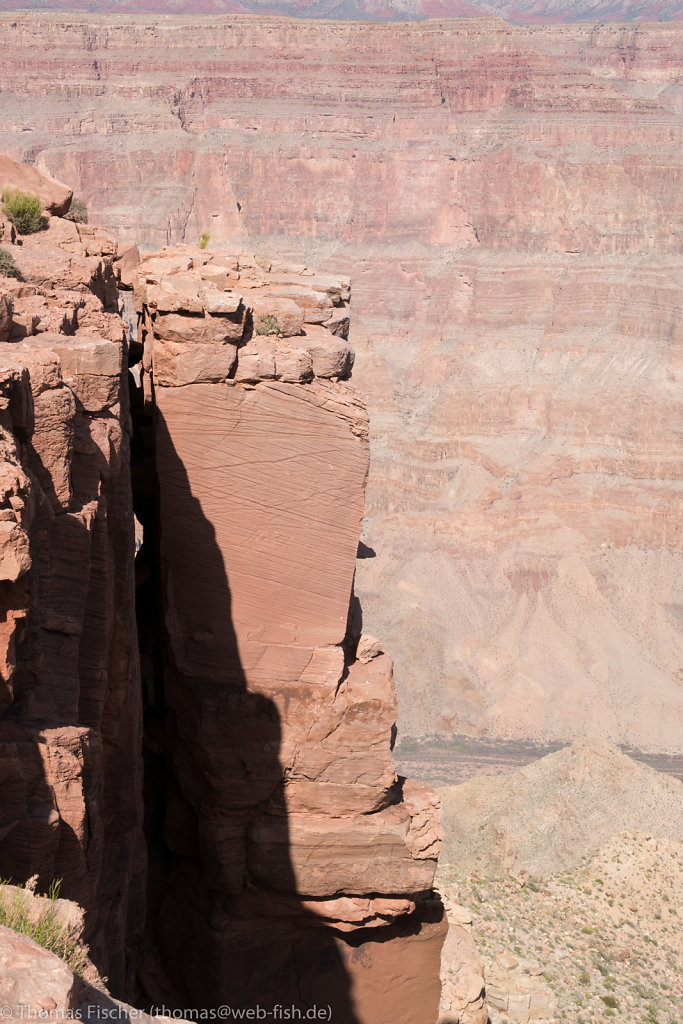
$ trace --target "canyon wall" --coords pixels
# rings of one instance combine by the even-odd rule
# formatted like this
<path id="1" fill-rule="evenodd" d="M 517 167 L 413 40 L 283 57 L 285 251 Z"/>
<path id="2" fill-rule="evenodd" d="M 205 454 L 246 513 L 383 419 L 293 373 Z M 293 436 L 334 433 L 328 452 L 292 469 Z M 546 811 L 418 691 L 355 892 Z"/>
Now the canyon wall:
<path id="1" fill-rule="evenodd" d="M 539 23 L 590 21 L 611 22 L 651 22 L 683 19 L 683 3 L 679 0 L 571 0 L 571 4 L 563 0 L 51 0 L 49 9 L 111 14 L 124 17 L 143 12 L 159 15 L 176 15 L 180 13 L 193 16 L 230 14 L 277 14 L 295 17 L 363 21 L 419 21 L 431 18 L 467 18 L 496 15 L 512 22 Z M 44 8 L 41 0 L 0 0 L 0 10 L 31 10 Z"/>
<path id="2" fill-rule="evenodd" d="M 18 14 L 1 16 L 0 145 L 73 183 L 98 220 L 150 246 L 211 234 L 212 244 L 253 236 L 270 252 L 296 253 L 323 269 L 343 266 L 354 279 L 355 380 L 370 406 L 372 454 L 364 535 L 368 557 L 360 563 L 356 583 L 368 632 L 381 636 L 396 659 L 402 731 L 564 739 L 588 731 L 648 749 L 673 749 L 681 733 L 680 538 L 676 521 L 681 481 L 672 428 L 680 415 L 681 153 L 681 26 L 675 25 L 512 26 L 495 19 L 383 25 L 240 18 L 127 19 L 125 25 L 104 17 Z"/>
<path id="3" fill-rule="evenodd" d="M 4 255 L 12 255 L 19 277 L 5 277 L 6 263 L 0 271 L 0 422 L 2 621 L 0 628 L 0 878 L 23 882 L 35 875 L 42 892 L 59 879 L 63 892 L 88 909 L 85 935 L 94 961 L 116 991 L 127 990 L 132 980 L 125 956 L 126 942 L 143 928 L 145 909 L 145 852 L 142 831 L 142 726 L 134 596 L 134 546 L 130 478 L 127 370 L 128 333 L 117 311 L 116 243 L 103 232 L 51 216 L 48 229 L 18 240 L 9 221 L 0 216 L 0 240 Z M 0 166 L 0 185 L 8 180 Z"/>

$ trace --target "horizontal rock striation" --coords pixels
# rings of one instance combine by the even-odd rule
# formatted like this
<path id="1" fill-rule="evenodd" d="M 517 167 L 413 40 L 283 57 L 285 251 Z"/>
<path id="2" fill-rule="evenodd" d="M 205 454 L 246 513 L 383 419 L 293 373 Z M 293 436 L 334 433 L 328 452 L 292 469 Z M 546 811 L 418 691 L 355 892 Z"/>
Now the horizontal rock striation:
<path id="1" fill-rule="evenodd" d="M 478 733 L 511 738 L 570 739 L 587 731 L 646 749 L 674 749 L 680 735 L 680 538 L 676 528 L 680 475 L 672 426 L 679 418 L 681 208 L 681 24 L 512 26 L 494 18 L 386 25 L 241 18 L 118 19 L 41 13 L 3 16 L 0 55 L 6 86 L 0 98 L 0 139 L 6 148 L 71 181 L 104 223 L 155 247 L 211 233 L 211 244 L 265 233 L 268 252 L 300 253 L 302 262 L 348 267 L 354 281 L 355 380 L 369 404 L 373 447 L 364 538 L 378 556 L 361 561 L 356 581 L 368 630 L 383 638 L 396 658 L 403 733 Z"/>
<path id="2" fill-rule="evenodd" d="M 645 749 L 673 750 L 680 735 L 680 539 L 675 526 L 681 481 L 672 426 L 679 418 L 681 239 L 681 25 L 510 26 L 494 18 L 426 22 L 421 25 L 325 24 L 265 17 L 130 19 L 40 13 L 2 16 L 0 138 L 9 149 L 70 180 L 103 222 L 156 247 L 210 233 L 212 245 L 267 233 L 267 252 L 301 253 L 301 262 L 348 267 L 354 282 L 354 379 L 369 403 L 373 426 L 365 540 L 379 555 L 359 562 L 356 584 L 370 631 L 383 638 L 396 658 L 402 730 L 563 739 L 589 731 Z M 172 334 L 174 313 L 167 310 L 167 350 L 183 341 Z"/>
<path id="3" fill-rule="evenodd" d="M 22 238 L 0 217 L 1 246 L 14 258 L 19 277 L 0 276 L 0 560 L 3 615 L 0 627 L 0 877 L 21 882 L 36 874 L 43 890 L 59 878 L 64 893 L 88 909 L 85 936 L 98 967 L 119 991 L 126 986 L 125 941 L 143 923 L 145 858 L 141 827 L 141 775 L 139 670 L 134 616 L 133 521 L 130 487 L 127 370 L 127 330 L 117 310 L 116 243 L 103 232 L 51 216 L 45 231 Z M 50 193 L 57 183 L 47 181 L 39 191 Z M 0 185 L 6 163 L 0 161 Z"/>
<path id="4" fill-rule="evenodd" d="M 400 670 L 405 731 L 480 731 L 511 736 L 570 737 L 587 727 L 643 747 L 670 748 L 681 721 L 676 618 L 679 545 L 670 539 L 676 499 L 672 438 L 660 429 L 677 418 L 672 388 L 678 342 L 667 326 L 678 316 L 680 222 L 680 25 L 513 27 L 492 20 L 392 26 L 325 25 L 236 19 L 168 22 L 160 39 L 142 18 L 123 28 L 99 18 L 15 17 L 7 28 L 7 81 L 20 61 L 22 73 L 0 114 L 5 142 L 54 171 L 68 164 L 86 195 L 117 227 L 132 225 L 124 203 L 136 202 L 146 238 L 156 244 L 215 227 L 217 240 L 237 230 L 285 235 L 282 247 L 315 246 L 322 259 L 341 237 L 355 283 L 356 379 L 369 399 L 374 428 L 366 539 L 383 557 L 364 562 L 359 582 L 369 627 L 389 640 Z M 504 520 L 515 536 L 506 561 L 494 550 L 481 578 L 474 579 L 467 555 Z M 531 513 L 516 524 L 513 479 L 523 479 L 528 466 L 537 481 Z M 484 412 L 491 401 L 506 417 L 480 433 L 472 424 L 471 403 Z M 596 618 L 611 638 L 604 657 L 585 640 Z M 131 183 L 124 195 L 103 185 L 123 160 Z M 569 476 L 535 475 L 539 459 L 561 459 Z M 590 587 L 585 594 L 559 562 L 574 556 Z M 596 340 L 600 366 L 572 357 L 576 343 L 585 352 Z M 625 427 L 622 410 L 638 406 L 637 424 Z M 443 598 L 462 591 L 462 616 Z M 449 390 L 434 419 L 433 404 L 445 381 Z M 652 725 L 657 717 L 673 722 L 666 737 Z M 554 401 L 558 373 L 570 400 Z M 657 614 L 647 616 L 635 595 L 643 593 Z M 537 660 L 527 655 L 542 638 L 546 654 Z M 288 186 L 274 198 L 275 177 Z M 515 399 L 505 399 L 512 373 Z"/>
<path id="5" fill-rule="evenodd" d="M 349 280 L 312 274 L 305 267 L 179 246 L 142 258 L 136 291 L 144 348 L 135 372 L 140 382 L 138 397 L 153 429 L 157 485 L 158 560 L 150 559 L 159 579 L 164 643 L 154 688 L 168 774 L 164 818 L 164 896 L 158 903 L 155 926 L 162 962 L 173 966 L 172 985 L 179 1005 L 255 1004 L 330 1005 L 333 1020 L 359 1024 L 436 1019 L 439 995 L 438 971 L 443 925 L 431 889 L 440 841 L 436 798 L 421 786 L 396 778 L 392 754 L 396 710 L 391 659 L 375 645 L 364 662 L 355 657 L 359 634 L 347 626 L 369 453 L 367 412 L 348 379 L 354 357 L 347 343 Z"/>

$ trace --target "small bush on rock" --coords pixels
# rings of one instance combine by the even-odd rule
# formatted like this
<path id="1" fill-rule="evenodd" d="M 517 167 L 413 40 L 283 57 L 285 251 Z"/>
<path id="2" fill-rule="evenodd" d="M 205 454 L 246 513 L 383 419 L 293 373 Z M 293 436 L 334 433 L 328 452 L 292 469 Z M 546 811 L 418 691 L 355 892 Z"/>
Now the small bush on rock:
<path id="1" fill-rule="evenodd" d="M 281 335 L 282 331 L 277 319 L 274 315 L 266 314 L 259 316 L 255 329 L 256 335 Z"/>
<path id="2" fill-rule="evenodd" d="M 84 200 L 78 197 L 74 197 L 69 208 L 68 212 L 64 215 L 64 219 L 77 223 L 88 224 L 88 212 L 86 204 Z"/>
<path id="3" fill-rule="evenodd" d="M 207 247 L 210 239 L 210 235 L 205 232 L 200 235 L 198 245 L 201 250 L 205 250 Z"/>
<path id="4" fill-rule="evenodd" d="M 19 234 L 32 234 L 42 229 L 44 225 L 44 219 L 42 215 L 42 204 L 39 196 L 34 193 L 27 193 L 13 187 L 4 187 L 2 194 L 3 212 L 14 225 Z"/>
<path id="5" fill-rule="evenodd" d="M 12 255 L 7 249 L 0 247 L 0 275 L 15 278 L 21 281 L 21 273 Z"/>

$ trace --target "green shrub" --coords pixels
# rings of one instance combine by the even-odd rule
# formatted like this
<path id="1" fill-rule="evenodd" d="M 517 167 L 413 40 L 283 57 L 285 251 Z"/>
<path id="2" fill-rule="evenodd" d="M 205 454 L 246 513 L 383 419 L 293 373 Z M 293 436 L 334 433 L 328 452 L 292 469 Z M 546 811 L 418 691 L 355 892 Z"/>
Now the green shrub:
<path id="1" fill-rule="evenodd" d="M 619 1005 L 618 1001 L 615 996 L 610 994 L 606 995 L 601 995 L 600 997 L 604 1004 L 608 1007 L 612 1009 L 617 1009 Z"/>
<path id="2" fill-rule="evenodd" d="M 12 222 L 20 234 L 30 234 L 41 230 L 44 225 L 44 219 L 42 215 L 42 204 L 39 196 L 34 193 L 25 193 L 18 189 L 10 187 L 4 187 L 2 194 L 3 212 Z"/>
<path id="3" fill-rule="evenodd" d="M 88 224 L 88 212 L 86 204 L 84 200 L 78 197 L 73 197 L 69 210 L 63 218 L 77 223 Z"/>
<path id="4" fill-rule="evenodd" d="M 259 316 L 255 331 L 256 335 L 281 335 L 282 331 L 276 317 L 269 314 L 266 314 Z"/>
<path id="5" fill-rule="evenodd" d="M 0 881 L 0 924 L 29 937 L 39 945 L 63 960 L 75 974 L 81 976 L 87 962 L 88 947 L 79 942 L 59 918 L 56 902 L 59 897 L 61 881 L 56 879 L 50 886 L 48 893 L 49 904 L 37 917 L 31 914 L 31 901 L 34 895 L 29 882 L 26 888 L 19 886 L 13 893 L 8 893 L 4 887 L 9 883 Z"/>
<path id="6" fill-rule="evenodd" d="M 7 249 L 0 247 L 0 275 L 15 278 L 21 281 L 21 273 L 12 255 Z"/>
<path id="7" fill-rule="evenodd" d="M 210 239 L 210 234 L 204 232 L 200 235 L 198 244 L 200 249 L 204 251 L 207 247 Z"/>

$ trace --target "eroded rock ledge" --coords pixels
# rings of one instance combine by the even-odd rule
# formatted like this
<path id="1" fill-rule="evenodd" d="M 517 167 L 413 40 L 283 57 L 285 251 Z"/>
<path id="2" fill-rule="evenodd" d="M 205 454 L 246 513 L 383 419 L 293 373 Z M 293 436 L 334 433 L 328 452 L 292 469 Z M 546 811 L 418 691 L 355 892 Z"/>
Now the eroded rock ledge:
<path id="1" fill-rule="evenodd" d="M 438 966 L 443 933 L 440 907 L 431 892 L 440 840 L 436 796 L 421 786 L 396 778 L 392 750 L 396 709 L 391 660 L 377 644 L 364 644 L 363 661 L 355 657 L 361 634 L 349 611 L 368 463 L 367 413 L 348 379 L 354 359 L 347 342 L 349 281 L 313 275 L 304 267 L 180 246 L 142 259 L 136 296 L 144 348 L 134 371 L 153 431 L 159 500 L 153 514 L 163 634 L 162 671 L 146 687 L 163 695 L 163 754 L 167 768 L 163 898 L 156 909 L 156 935 L 163 963 L 176 965 L 173 987 L 196 1005 L 252 1005 L 257 991 L 263 1004 L 331 1005 L 334 1021 L 407 1022 L 436 1020 L 439 993 Z M 152 649 L 143 655 L 148 667 L 156 662 Z"/>

